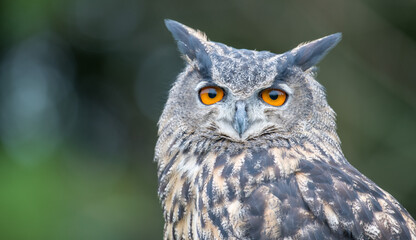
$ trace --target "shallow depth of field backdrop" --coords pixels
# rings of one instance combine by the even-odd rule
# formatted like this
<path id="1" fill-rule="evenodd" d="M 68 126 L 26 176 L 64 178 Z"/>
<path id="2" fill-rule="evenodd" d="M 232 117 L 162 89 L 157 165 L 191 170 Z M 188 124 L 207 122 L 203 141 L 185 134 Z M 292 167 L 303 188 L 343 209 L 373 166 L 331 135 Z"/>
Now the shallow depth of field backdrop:
<path id="1" fill-rule="evenodd" d="M 266 50 L 281 53 L 294 47 L 301 42 L 315 39 L 336 32 L 343 32 L 343 40 L 321 63 L 318 79 L 327 89 L 329 102 L 338 114 L 338 127 L 347 159 L 362 172 L 396 197 L 412 214 L 416 216 L 416 40 L 416 0 L 344 0 L 294 1 L 272 0 L 189 1 L 112 0 L 1 0 L 0 5 L 0 239 L 100 239 L 161 239 L 163 226 L 162 214 L 157 196 L 156 164 L 152 160 L 157 131 L 156 124 L 166 98 L 169 87 L 183 66 L 174 42 L 163 23 L 163 18 L 171 18 L 207 32 L 209 38 L 239 48 Z"/>

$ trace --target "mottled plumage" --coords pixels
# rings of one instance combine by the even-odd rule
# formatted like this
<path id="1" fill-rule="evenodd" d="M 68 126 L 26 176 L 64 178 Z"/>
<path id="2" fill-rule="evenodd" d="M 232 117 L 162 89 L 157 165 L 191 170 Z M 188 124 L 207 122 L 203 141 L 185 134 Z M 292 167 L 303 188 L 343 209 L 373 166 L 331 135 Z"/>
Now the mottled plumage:
<path id="1" fill-rule="evenodd" d="M 155 152 L 155 159 L 158 164 L 159 194 L 163 207 L 165 223 L 164 239 L 416 239 L 415 221 L 403 207 L 391 196 L 349 164 L 342 152 L 336 131 L 335 114 L 328 104 L 323 87 L 314 79 L 314 66 L 340 41 L 340 34 L 334 34 L 300 46 L 283 54 L 232 48 L 220 43 L 208 41 L 204 34 L 168 19 L 165 23 L 178 43 L 178 47 L 188 65 L 174 83 L 159 123 L 159 137 Z M 214 104 L 205 106 L 199 97 L 199 90 L 207 86 L 217 86 L 224 90 L 224 99 Z M 269 88 L 280 89 L 287 93 L 287 101 L 279 107 L 269 105 L 260 98 L 261 91 Z"/>

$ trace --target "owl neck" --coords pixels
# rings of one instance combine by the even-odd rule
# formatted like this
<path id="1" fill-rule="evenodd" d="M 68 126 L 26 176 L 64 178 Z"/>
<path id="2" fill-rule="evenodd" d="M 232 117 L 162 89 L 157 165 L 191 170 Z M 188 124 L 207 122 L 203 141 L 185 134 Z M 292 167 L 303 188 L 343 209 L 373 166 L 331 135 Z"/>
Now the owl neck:
<path id="1" fill-rule="evenodd" d="M 234 156 L 245 155 L 250 155 L 257 151 L 276 149 L 285 153 L 302 153 L 300 158 L 313 159 L 321 159 L 327 161 L 333 161 L 333 163 L 343 163 L 346 161 L 341 149 L 339 139 L 334 129 L 319 129 L 317 128 L 309 129 L 306 134 L 288 138 L 271 134 L 260 139 L 256 139 L 248 142 L 233 142 L 227 139 L 215 140 L 202 137 L 190 132 L 180 131 L 181 128 L 169 128 L 173 131 L 161 131 L 165 134 L 160 136 L 156 148 L 155 160 L 158 164 L 158 174 L 160 186 L 159 193 L 162 200 L 166 198 L 166 194 L 173 191 L 172 183 L 178 181 L 192 183 L 204 171 L 213 172 L 216 166 L 225 163 Z M 286 171 L 281 177 L 289 175 L 295 171 L 295 168 Z"/>
<path id="2" fill-rule="evenodd" d="M 340 152 L 342 155 L 340 140 L 336 132 L 335 113 L 326 103 L 322 109 L 317 110 L 311 118 L 315 121 L 304 124 L 308 127 L 298 127 L 301 129 L 293 129 L 294 134 L 285 136 L 279 133 L 273 133 L 266 135 L 244 142 L 235 142 L 229 139 L 213 138 L 211 134 L 202 135 L 186 129 L 186 127 L 176 124 L 181 121 L 170 120 L 163 123 L 159 122 L 159 136 L 155 151 L 155 160 L 159 166 L 159 176 L 171 170 L 164 169 L 167 167 L 170 169 L 172 160 L 180 155 L 182 158 L 189 155 L 200 156 L 212 152 L 220 153 L 227 150 L 230 154 L 235 154 L 248 149 L 263 147 L 264 148 L 287 148 L 291 146 L 303 145 L 308 142 L 315 143 L 322 148 L 330 148 L 332 152 Z"/>

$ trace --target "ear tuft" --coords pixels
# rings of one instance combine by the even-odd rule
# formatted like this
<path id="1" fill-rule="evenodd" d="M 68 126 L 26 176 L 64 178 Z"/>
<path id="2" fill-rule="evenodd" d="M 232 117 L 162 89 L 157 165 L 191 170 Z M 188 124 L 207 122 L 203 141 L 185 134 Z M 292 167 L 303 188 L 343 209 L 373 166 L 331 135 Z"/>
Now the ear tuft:
<path id="1" fill-rule="evenodd" d="M 198 62 L 198 66 L 200 73 L 207 74 L 211 66 L 211 61 L 209 57 L 205 46 L 207 41 L 208 41 L 206 35 L 203 33 L 186 26 L 176 21 L 168 19 L 165 19 L 165 24 L 168 29 L 172 34 L 177 43 L 179 51 L 186 57 L 192 61 L 195 60 Z"/>
<path id="2" fill-rule="evenodd" d="M 289 52 L 293 61 L 293 65 L 299 66 L 304 71 L 314 66 L 320 62 L 327 53 L 339 43 L 342 37 L 342 33 L 337 33 L 306 43 L 300 45 Z"/>

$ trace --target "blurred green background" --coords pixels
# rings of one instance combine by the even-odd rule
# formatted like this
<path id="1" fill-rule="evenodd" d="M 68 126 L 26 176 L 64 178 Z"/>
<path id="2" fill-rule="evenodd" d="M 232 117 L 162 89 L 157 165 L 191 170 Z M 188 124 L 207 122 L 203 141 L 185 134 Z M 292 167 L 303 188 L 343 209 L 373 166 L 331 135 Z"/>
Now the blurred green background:
<path id="1" fill-rule="evenodd" d="M 343 0 L 294 1 L 272 0 L 186 1 L 112 0 L 1 0 L 0 5 L 0 239 L 161 239 L 163 224 L 162 214 L 157 196 L 156 164 L 152 162 L 157 130 L 156 123 L 167 96 L 168 89 L 183 66 L 174 42 L 163 23 L 163 18 L 171 18 L 205 31 L 212 40 L 223 42 L 235 47 L 270 51 L 281 53 L 294 47 L 301 42 L 315 39 L 336 32 L 343 32 L 343 41 L 321 62 L 318 80 L 326 86 L 329 102 L 338 114 L 338 127 L 345 154 L 351 163 L 394 196 L 416 217 L 416 81 L 414 72 L 416 65 L 416 1 L 412 0 Z"/>

